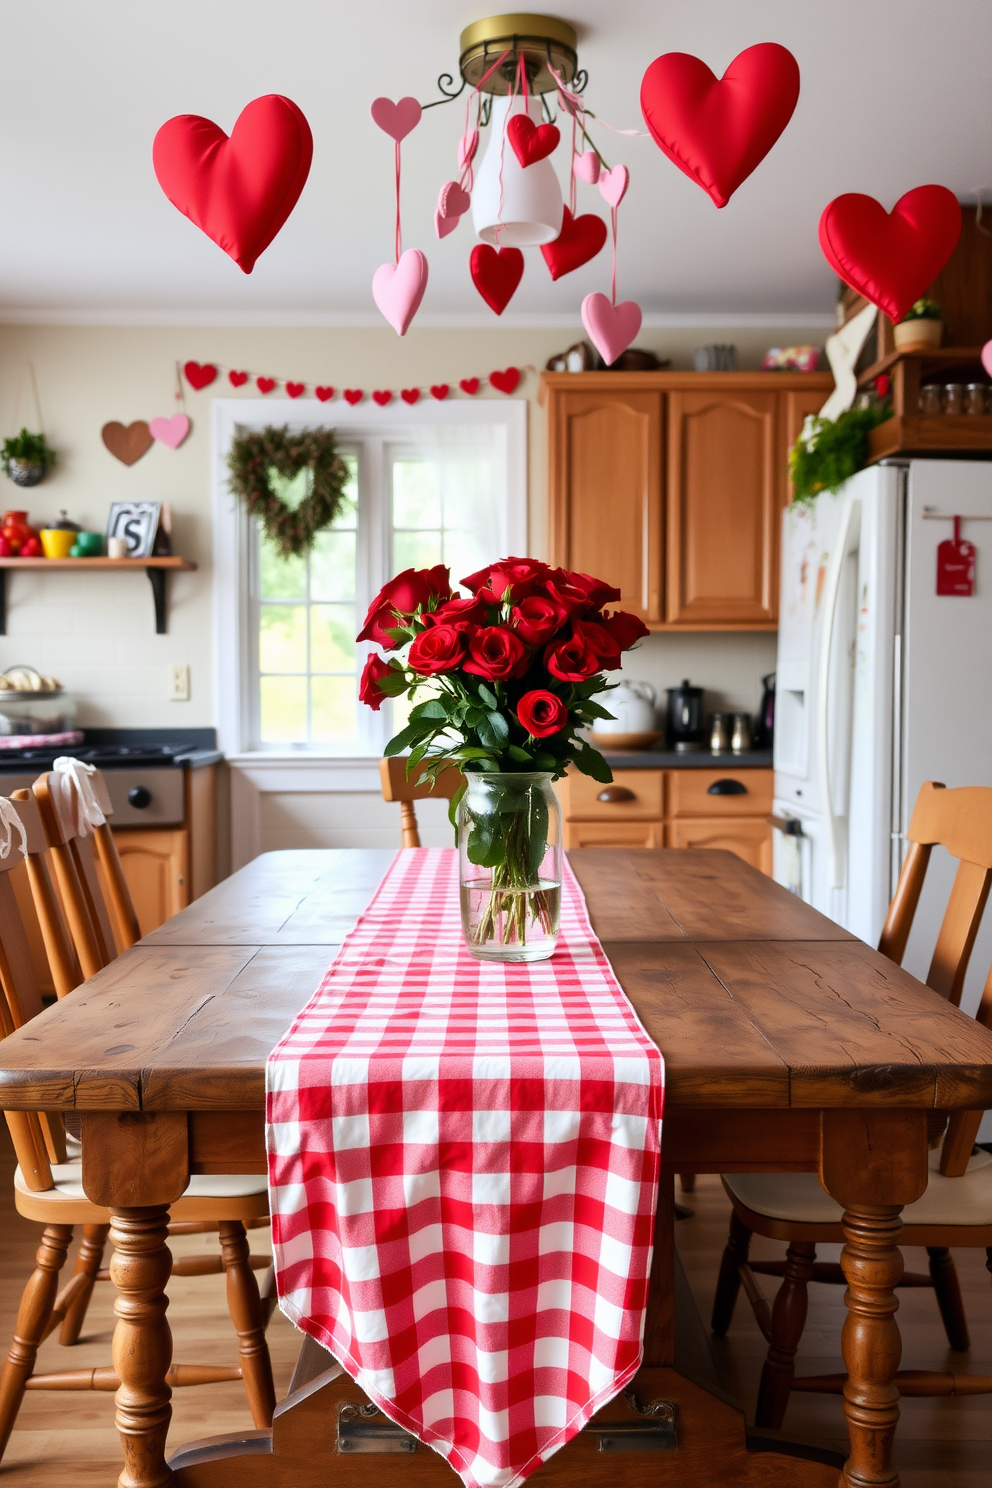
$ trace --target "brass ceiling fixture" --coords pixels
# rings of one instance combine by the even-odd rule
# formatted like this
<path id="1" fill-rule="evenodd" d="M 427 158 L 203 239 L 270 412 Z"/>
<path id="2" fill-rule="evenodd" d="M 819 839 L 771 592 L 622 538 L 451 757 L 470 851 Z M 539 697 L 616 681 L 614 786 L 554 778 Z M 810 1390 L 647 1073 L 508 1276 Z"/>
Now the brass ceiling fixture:
<path id="1" fill-rule="evenodd" d="M 454 88 L 455 78 L 448 72 L 438 78 L 438 89 L 444 96 L 425 108 L 456 99 L 468 85 L 490 95 L 504 96 L 513 91 L 521 63 L 526 73 L 528 90 L 534 95 L 555 92 L 558 79 L 576 93 L 581 93 L 587 84 L 587 74 L 578 68 L 577 35 L 572 25 L 555 17 L 530 13 L 509 13 L 474 22 L 462 31 L 460 39 L 460 87 Z M 495 63 L 501 59 L 498 67 L 486 78 Z"/>

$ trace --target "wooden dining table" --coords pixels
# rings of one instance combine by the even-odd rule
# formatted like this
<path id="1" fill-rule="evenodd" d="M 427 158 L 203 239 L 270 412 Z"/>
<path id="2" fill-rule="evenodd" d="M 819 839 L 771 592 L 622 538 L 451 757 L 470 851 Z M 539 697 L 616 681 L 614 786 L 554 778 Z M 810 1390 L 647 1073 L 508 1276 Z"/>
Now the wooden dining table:
<path id="1" fill-rule="evenodd" d="M 893 1378 L 901 1357 L 894 1288 L 901 1275 L 900 1213 L 927 1185 L 928 1116 L 992 1105 L 992 1035 L 869 947 L 727 852 L 588 849 L 569 853 L 595 928 L 623 989 L 667 1061 L 663 1164 L 642 1368 L 632 1386 L 540 1469 L 542 1478 L 601 1488 L 621 1473 L 632 1488 L 758 1488 L 835 1488 L 839 1463 L 828 1455 L 749 1432 L 739 1409 L 679 1348 L 672 1184 L 678 1172 L 814 1171 L 844 1210 L 847 1317 L 840 1343 L 848 1374 L 843 1400 L 851 1446 L 839 1478 L 842 1488 L 886 1488 L 899 1482 L 891 1460 L 900 1400 Z M 264 1089 L 266 1056 L 317 985 L 393 857 L 388 850 L 312 850 L 263 853 L 0 1045 L 0 1101 L 4 1108 L 75 1112 L 81 1118 L 83 1189 L 112 1212 L 118 1294 L 114 1358 L 120 1378 L 116 1417 L 125 1456 L 120 1488 L 307 1488 L 332 1481 L 351 1488 L 392 1475 L 400 1488 L 446 1488 L 452 1469 L 430 1449 L 370 1428 L 353 1453 L 380 1452 L 373 1464 L 349 1456 L 342 1421 L 375 1415 L 362 1392 L 316 1344 L 269 1431 L 248 1431 L 167 1452 L 171 1339 L 166 1315 L 168 1210 L 194 1173 L 265 1173 Z M 647 1415 L 658 1431 L 637 1432 Z"/>

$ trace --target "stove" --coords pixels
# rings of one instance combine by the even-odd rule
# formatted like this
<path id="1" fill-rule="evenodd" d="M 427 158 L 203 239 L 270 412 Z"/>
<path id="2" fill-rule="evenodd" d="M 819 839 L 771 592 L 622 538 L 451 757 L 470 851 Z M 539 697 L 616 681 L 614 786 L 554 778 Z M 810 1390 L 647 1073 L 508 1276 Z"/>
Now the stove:
<path id="1" fill-rule="evenodd" d="M 199 746 L 189 743 L 164 743 L 123 745 L 101 744 L 52 747 L 32 747 L 16 750 L 6 750 L 0 758 L 0 771 L 17 770 L 21 765 L 36 772 L 51 768 L 56 758 L 69 756 L 94 765 L 104 771 L 128 768 L 167 767 L 195 752 Z"/>
<path id="2" fill-rule="evenodd" d="M 143 742 L 132 744 L 93 743 L 61 748 L 42 747 L 4 752 L 0 759 L 0 795 L 8 796 L 15 790 L 26 787 L 38 775 L 52 767 L 56 758 L 68 756 L 96 765 L 103 773 L 114 810 L 112 821 L 114 827 L 157 827 L 182 825 L 185 819 L 185 773 L 182 762 L 203 747 L 195 743 L 159 743 Z"/>

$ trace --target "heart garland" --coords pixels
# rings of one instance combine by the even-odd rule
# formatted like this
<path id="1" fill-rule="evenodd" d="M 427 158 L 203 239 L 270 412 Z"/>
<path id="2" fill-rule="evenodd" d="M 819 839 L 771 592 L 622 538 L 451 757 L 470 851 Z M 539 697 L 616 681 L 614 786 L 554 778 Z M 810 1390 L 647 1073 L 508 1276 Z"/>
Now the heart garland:
<path id="1" fill-rule="evenodd" d="M 422 108 L 418 101 L 410 96 L 396 102 L 380 97 L 372 102 L 371 111 L 374 122 L 394 140 L 395 180 L 395 227 L 394 262 L 381 265 L 374 274 L 372 284 L 373 299 L 383 316 L 401 337 L 405 335 L 422 301 L 428 278 L 428 263 L 425 255 L 418 249 L 402 249 L 401 202 L 401 141 L 420 123 Z"/>
<path id="2" fill-rule="evenodd" d="M 903 194 L 889 214 L 876 199 L 858 192 L 838 196 L 825 208 L 819 223 L 819 238 L 823 253 L 840 278 L 895 321 L 900 320 L 941 271 L 956 247 L 961 229 L 961 209 L 953 192 L 940 185 L 923 185 Z"/>
<path id="3" fill-rule="evenodd" d="M 189 360 L 181 367 L 190 386 L 199 391 L 210 385 L 222 371 L 226 371 L 229 383 L 235 387 L 245 387 L 251 378 L 261 395 L 271 394 L 281 382 L 288 397 L 295 400 L 303 396 L 310 385 L 304 382 L 253 374 L 245 370 L 226 369 L 215 364 L 202 365 Z M 512 367 L 490 373 L 488 379 L 474 377 L 461 379 L 456 386 L 467 396 L 475 396 L 486 381 L 496 390 L 508 396 L 515 390 L 527 369 Z M 437 402 L 448 398 L 454 389 L 450 383 L 435 383 L 426 388 L 413 387 L 400 390 L 398 395 L 409 407 L 428 395 Z M 185 429 L 170 447 L 177 448 L 189 432 L 191 424 L 184 414 L 176 414 L 170 419 L 153 419 L 149 425 L 154 439 L 169 444 L 163 432 L 156 432 L 156 425 L 164 431 L 167 425 L 171 436 L 176 434 L 185 422 Z M 334 385 L 313 385 L 313 396 L 322 403 L 331 401 L 340 391 Z M 351 407 L 361 403 L 367 395 L 363 389 L 343 388 L 339 396 Z M 380 406 L 385 407 L 396 396 L 392 390 L 378 389 L 369 396 Z M 518 250 L 508 250 L 516 253 L 523 262 Z"/>

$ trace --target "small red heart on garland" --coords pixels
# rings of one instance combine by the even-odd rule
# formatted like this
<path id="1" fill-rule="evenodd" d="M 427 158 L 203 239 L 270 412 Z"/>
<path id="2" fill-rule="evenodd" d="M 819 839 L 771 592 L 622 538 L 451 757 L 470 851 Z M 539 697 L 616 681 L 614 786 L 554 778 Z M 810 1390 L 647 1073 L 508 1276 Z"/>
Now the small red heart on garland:
<path id="1" fill-rule="evenodd" d="M 506 129 L 507 137 L 522 168 L 526 168 L 550 155 L 557 147 L 560 140 L 560 132 L 556 126 L 545 123 L 537 126 L 526 114 L 517 114 L 510 119 Z"/>
<path id="2" fill-rule="evenodd" d="M 335 390 L 333 386 L 317 386 L 315 389 L 315 394 L 318 400 L 325 402 L 332 398 Z"/>
<path id="3" fill-rule="evenodd" d="M 392 399 L 393 395 L 391 391 L 387 390 L 375 390 L 372 395 L 374 402 L 381 407 L 386 406 Z"/>
<path id="4" fill-rule="evenodd" d="M 302 395 L 305 389 L 305 384 L 301 382 L 286 382 L 286 389 L 288 396 L 293 399 L 297 398 Z"/>
<path id="5" fill-rule="evenodd" d="M 401 390 L 401 397 L 405 403 L 412 406 L 420 399 L 420 390 L 417 388 L 409 388 Z"/>
<path id="6" fill-rule="evenodd" d="M 431 385 L 430 392 L 432 397 L 438 400 L 444 400 L 448 395 L 450 389 L 448 384 L 441 384 L 439 385 Z"/>
<path id="7" fill-rule="evenodd" d="M 474 285 L 484 300 L 497 315 L 501 315 L 518 287 L 524 273 L 524 257 L 519 249 L 508 247 L 497 250 L 490 245 L 480 244 L 473 248 L 470 258 L 470 272 Z"/>
<path id="8" fill-rule="evenodd" d="M 247 382 L 249 374 L 245 371 L 237 371 L 233 370 L 228 373 L 229 381 L 233 387 L 239 387 L 243 385 Z"/>
<path id="9" fill-rule="evenodd" d="M 459 384 L 462 391 L 468 395 L 474 395 L 478 392 L 480 385 L 480 379 L 476 377 L 468 379 L 462 379 Z"/>
<path id="10" fill-rule="evenodd" d="M 346 402 L 352 406 L 357 405 L 362 399 L 364 395 L 363 390 L 355 389 L 346 389 L 343 395 Z"/>
<path id="11" fill-rule="evenodd" d="M 574 218 L 566 206 L 563 210 L 562 227 L 558 238 L 550 243 L 542 245 L 541 251 L 554 280 L 579 268 L 598 254 L 606 242 L 608 231 L 605 221 L 594 214 L 584 214 Z"/>
<path id="12" fill-rule="evenodd" d="M 509 395 L 515 390 L 519 382 L 521 374 L 517 367 L 510 367 L 502 371 L 494 371 L 489 374 L 489 383 L 502 393 Z"/>
<path id="13" fill-rule="evenodd" d="M 185 363 L 184 368 L 185 376 L 192 387 L 198 391 L 210 385 L 215 379 L 217 375 L 217 368 L 211 364 L 203 364 L 190 360 Z"/>
<path id="14" fill-rule="evenodd" d="M 273 378 L 259 376 L 256 380 L 256 385 L 259 391 L 263 394 L 267 394 L 275 388 L 277 381 Z"/>

